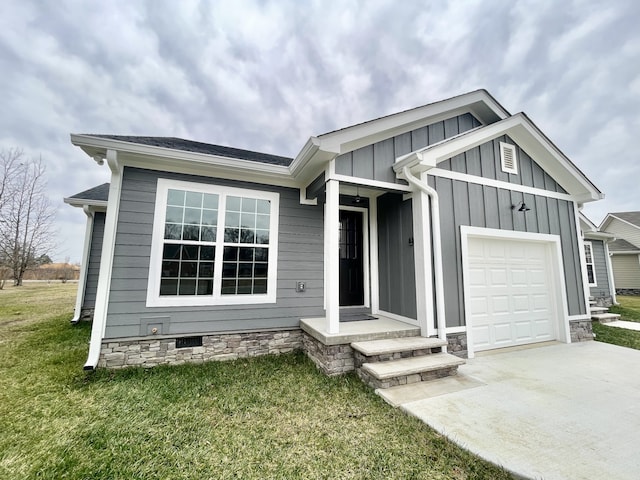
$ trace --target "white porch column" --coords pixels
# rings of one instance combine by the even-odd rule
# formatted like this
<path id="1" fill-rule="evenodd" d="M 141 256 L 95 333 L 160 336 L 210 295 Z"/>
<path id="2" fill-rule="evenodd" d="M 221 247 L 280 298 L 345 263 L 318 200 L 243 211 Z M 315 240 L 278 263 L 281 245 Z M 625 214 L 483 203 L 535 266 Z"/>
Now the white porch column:
<path id="1" fill-rule="evenodd" d="M 429 199 L 428 195 L 420 189 L 412 193 L 414 248 L 417 318 L 421 331 L 422 336 L 432 336 L 436 335 L 433 296 L 433 280 Z"/>
<path id="2" fill-rule="evenodd" d="M 326 326 L 327 333 L 331 334 L 335 334 L 339 333 L 339 182 L 336 180 L 330 180 L 326 182 L 326 201 L 325 205 L 324 244 L 325 282 Z"/>

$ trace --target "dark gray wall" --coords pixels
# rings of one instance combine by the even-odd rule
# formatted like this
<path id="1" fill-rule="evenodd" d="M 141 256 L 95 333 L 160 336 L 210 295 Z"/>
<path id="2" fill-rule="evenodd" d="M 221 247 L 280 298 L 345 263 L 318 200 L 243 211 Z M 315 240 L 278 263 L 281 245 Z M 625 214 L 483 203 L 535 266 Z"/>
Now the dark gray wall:
<path id="1" fill-rule="evenodd" d="M 516 184 L 528 186 L 555 192 L 566 193 L 564 189 L 548 174 L 523 150 L 509 137 L 505 135 L 492 140 L 449 159 L 438 164 L 438 168 Z M 518 174 L 510 174 L 502 171 L 500 153 L 500 141 L 516 146 L 516 154 L 518 166 Z"/>
<path id="2" fill-rule="evenodd" d="M 610 297 L 611 293 L 607 268 L 605 250 L 603 241 L 597 240 L 587 239 L 587 241 L 591 242 L 592 248 L 592 253 L 594 265 L 597 286 L 594 287 L 590 287 L 590 295 L 597 298 Z"/>
<path id="3" fill-rule="evenodd" d="M 392 168 L 397 157 L 422 148 L 476 127 L 481 123 L 470 114 L 465 114 L 432 124 L 341 155 L 336 158 L 336 173 L 344 175 L 392 183 L 399 183 Z"/>
<path id="4" fill-rule="evenodd" d="M 381 310 L 415 319 L 417 319 L 416 300 L 414 251 L 410 241 L 413 237 L 412 205 L 411 200 L 403 201 L 401 194 L 388 193 L 377 198 L 378 246 L 379 274 L 379 301 Z"/>
<path id="5" fill-rule="evenodd" d="M 298 327 L 300 317 L 324 316 L 323 301 L 323 206 L 300 205 L 298 190 L 231 181 L 130 168 L 124 168 L 123 179 L 107 321 L 105 338 L 137 336 L 145 334 L 147 323 L 162 324 L 162 334 L 209 333 L 242 330 Z M 278 259 L 277 302 L 272 304 L 196 307 L 145 307 L 157 178 L 164 178 L 279 192 L 280 197 Z M 296 293 L 295 287 L 296 281 L 306 281 L 306 293 Z"/>
<path id="6" fill-rule="evenodd" d="M 82 307 L 84 309 L 95 308 L 95 303 L 100 264 L 101 252 L 102 248 L 106 213 L 102 212 L 95 212 L 94 215 L 92 236 L 87 267 L 87 273 L 84 297 Z"/>
<path id="7" fill-rule="evenodd" d="M 460 226 L 464 225 L 498 229 L 559 235 L 561 242 L 569 315 L 585 314 L 583 287 L 573 205 L 572 202 L 527 194 L 438 177 L 428 176 L 428 183 L 438 192 L 440 204 L 441 238 L 442 242 L 445 303 L 447 326 L 464 326 L 464 306 Z M 526 212 L 519 212 L 510 207 L 524 201 L 531 210 Z"/>

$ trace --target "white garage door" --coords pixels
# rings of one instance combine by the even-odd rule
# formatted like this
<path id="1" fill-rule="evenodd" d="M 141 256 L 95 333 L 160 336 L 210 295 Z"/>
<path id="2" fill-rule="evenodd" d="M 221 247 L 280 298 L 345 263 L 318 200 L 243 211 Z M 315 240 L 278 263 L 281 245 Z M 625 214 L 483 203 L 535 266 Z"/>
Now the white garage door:
<path id="1" fill-rule="evenodd" d="M 475 351 L 553 340 L 557 338 L 557 316 L 554 308 L 554 304 L 549 250 L 546 243 L 499 239 L 478 238 L 470 237 L 468 241 L 468 270 L 466 274 L 468 289 L 468 296 L 466 306 L 470 319 L 473 345 Z"/>

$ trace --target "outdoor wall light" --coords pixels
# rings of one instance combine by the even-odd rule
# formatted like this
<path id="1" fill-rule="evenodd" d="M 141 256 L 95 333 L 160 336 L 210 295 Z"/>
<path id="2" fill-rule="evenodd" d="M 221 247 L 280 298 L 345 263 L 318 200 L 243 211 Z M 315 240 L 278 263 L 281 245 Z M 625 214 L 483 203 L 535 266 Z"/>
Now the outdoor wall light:
<path id="1" fill-rule="evenodd" d="M 530 210 L 530 208 L 526 206 L 526 205 L 523 200 L 522 203 L 521 201 L 518 208 L 518 205 L 513 205 L 512 204 L 511 209 L 514 210 L 517 208 L 519 212 L 525 212 Z"/>

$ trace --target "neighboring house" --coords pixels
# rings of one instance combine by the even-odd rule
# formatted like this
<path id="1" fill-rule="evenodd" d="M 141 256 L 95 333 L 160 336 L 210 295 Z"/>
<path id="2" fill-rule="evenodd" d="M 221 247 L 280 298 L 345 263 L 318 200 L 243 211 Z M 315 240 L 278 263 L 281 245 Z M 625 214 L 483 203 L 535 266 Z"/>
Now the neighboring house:
<path id="1" fill-rule="evenodd" d="M 584 241 L 585 261 L 587 274 L 586 279 L 589 289 L 590 295 L 598 306 L 610 306 L 616 303 L 616 294 L 610 255 L 610 246 L 615 240 L 615 236 L 611 234 L 598 231 L 598 229 L 584 214 L 580 213 L 579 218 Z"/>
<path id="2" fill-rule="evenodd" d="M 354 370 L 352 343 L 364 329 L 386 339 L 396 332 L 436 338 L 459 356 L 489 349 L 553 340 L 568 342 L 591 338 L 585 257 L 577 211 L 585 203 L 603 198 L 600 190 L 522 113 L 511 115 L 484 89 L 309 138 L 295 159 L 173 138 L 72 134 L 71 141 L 99 164 L 106 163 L 111 171 L 108 197 L 90 190 L 65 200 L 84 209 L 88 216 L 85 255 L 75 318 L 84 309 L 94 309 L 89 355 L 85 368 L 148 365 L 265 354 L 301 348 L 328 374 Z"/>
<path id="3" fill-rule="evenodd" d="M 616 241 L 610 243 L 609 247 L 616 291 L 619 294 L 640 295 L 640 211 L 628 212 L 608 213 L 598 230 L 612 234 L 616 237 Z"/>

